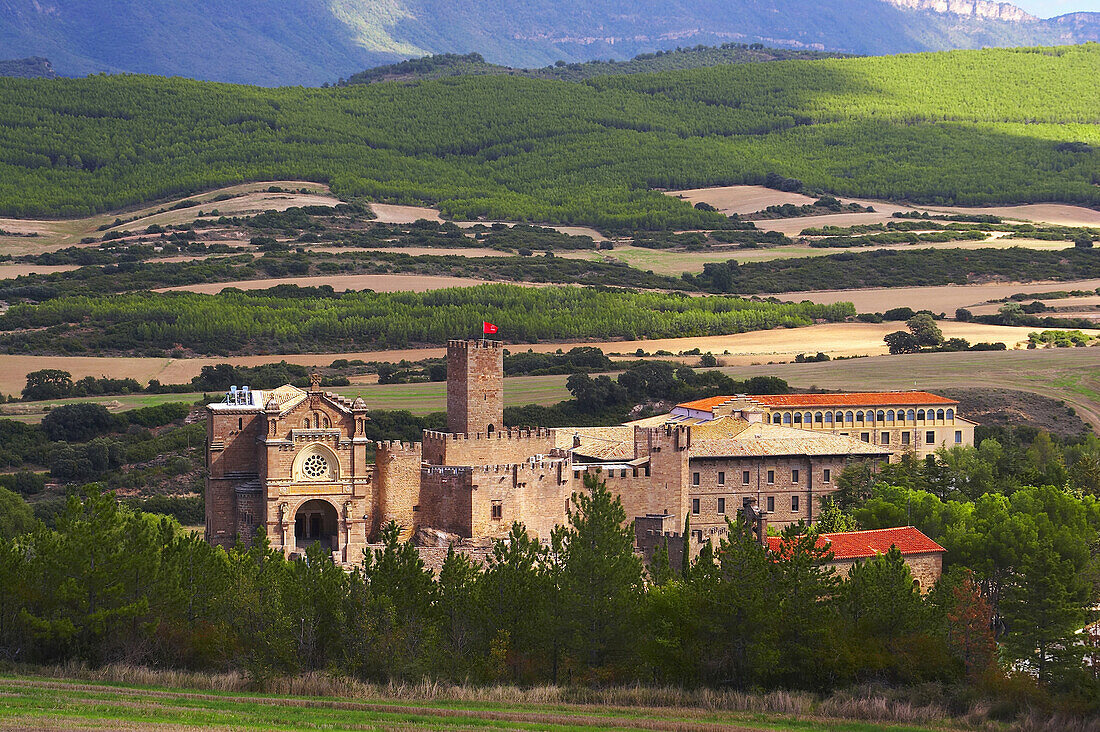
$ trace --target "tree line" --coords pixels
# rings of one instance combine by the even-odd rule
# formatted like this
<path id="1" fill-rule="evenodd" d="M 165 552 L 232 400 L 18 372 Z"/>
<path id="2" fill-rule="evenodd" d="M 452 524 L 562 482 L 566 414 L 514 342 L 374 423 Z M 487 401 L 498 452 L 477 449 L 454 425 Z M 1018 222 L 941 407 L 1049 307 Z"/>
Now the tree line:
<path id="1" fill-rule="evenodd" d="M 805 689 L 822 693 L 867 680 L 901 686 L 933 682 L 944 696 L 999 704 L 1008 715 L 1057 699 L 1077 711 L 1096 707 L 1098 685 L 1081 660 L 1089 649 L 1072 641 L 1093 592 L 1078 580 L 1067 592 L 1043 594 L 1093 560 L 1077 549 L 1096 538 L 1096 503 L 1048 489 L 1020 489 L 1018 501 L 987 500 L 998 510 L 974 509 L 975 521 L 984 521 L 969 542 L 976 551 L 951 550 L 952 569 L 923 597 L 897 548 L 856 565 L 845 579 L 827 567 L 830 551 L 802 526 L 785 531 L 783 549 L 767 550 L 742 521 L 732 521 L 721 543 L 674 567 L 661 546 L 647 570 L 633 550 L 633 533 L 618 499 L 593 475 L 571 502 L 568 520 L 544 544 L 530 538 L 520 523 L 493 545 L 483 565 L 451 549 L 437 574 L 426 568 L 412 542 L 400 542 L 397 524 L 384 526 L 381 539 L 349 573 L 315 543 L 298 559 L 288 560 L 260 534 L 249 547 L 214 548 L 196 534 L 185 535 L 171 520 L 136 512 L 94 487 L 71 499 L 53 528 L 25 523 L 0 540 L 0 648 L 6 658 L 26 663 L 135 663 L 209 671 L 243 670 L 256 680 L 318 670 L 382 683 L 427 678 L 483 683 L 600 685 L 630 683 L 745 689 Z M 1060 525 L 1020 544 L 1027 563 L 1003 569 L 984 566 L 981 536 L 1042 518 L 1042 509 L 1059 509 Z M 989 572 L 998 572 L 1000 596 L 991 606 Z M 998 648 L 995 630 L 1007 626 Z"/>
<path id="2" fill-rule="evenodd" d="M 807 326 L 816 320 L 841 321 L 855 314 L 851 304 L 784 303 L 728 297 L 693 298 L 681 295 L 585 287 L 530 288 L 506 285 L 485 285 L 420 293 L 333 292 L 331 288 L 278 287 L 265 291 L 225 291 L 214 296 L 180 292 L 56 298 L 36 305 L 13 305 L 0 319 L 0 345 L 9 352 L 70 353 L 184 348 L 199 353 L 228 354 L 262 350 L 304 351 L 398 347 L 421 343 L 444 344 L 449 338 L 480 334 L 483 320 L 499 324 L 506 339 L 519 343 L 569 339 L 649 338 L 733 333 L 770 328 Z"/>

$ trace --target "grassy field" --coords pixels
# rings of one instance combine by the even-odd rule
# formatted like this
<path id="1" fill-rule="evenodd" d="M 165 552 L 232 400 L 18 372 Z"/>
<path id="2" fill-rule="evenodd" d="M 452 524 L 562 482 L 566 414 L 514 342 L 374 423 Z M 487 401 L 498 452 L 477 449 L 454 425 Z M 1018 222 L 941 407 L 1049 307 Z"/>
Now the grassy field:
<path id="1" fill-rule="evenodd" d="M 597 730 L 620 729 L 695 731 L 724 730 L 800 730 L 808 732 L 859 732 L 884 729 L 917 731 L 932 727 L 891 725 L 746 712 L 709 711 L 701 708 L 512 703 L 504 702 L 434 701 L 287 696 L 112 685 L 65 680 L 5 676 L 0 678 L 0 729 L 125 729 L 129 730 L 254 729 L 310 730 L 321 729 L 482 729 Z"/>

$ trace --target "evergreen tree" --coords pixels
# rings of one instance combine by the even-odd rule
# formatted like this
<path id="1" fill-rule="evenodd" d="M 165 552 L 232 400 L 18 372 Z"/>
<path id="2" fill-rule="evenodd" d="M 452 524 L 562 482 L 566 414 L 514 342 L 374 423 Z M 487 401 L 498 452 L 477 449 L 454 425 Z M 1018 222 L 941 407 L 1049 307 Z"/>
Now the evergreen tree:
<path id="1" fill-rule="evenodd" d="M 586 473 L 584 477 L 585 493 L 574 493 L 567 517 L 568 524 L 555 530 L 552 543 L 561 563 L 561 601 L 567 612 L 569 655 L 581 670 L 600 676 L 622 674 L 631 666 L 637 642 L 636 629 L 643 586 L 642 564 L 635 554 L 633 525 L 626 522 L 626 515 L 618 496 L 613 495 L 596 475 Z"/>

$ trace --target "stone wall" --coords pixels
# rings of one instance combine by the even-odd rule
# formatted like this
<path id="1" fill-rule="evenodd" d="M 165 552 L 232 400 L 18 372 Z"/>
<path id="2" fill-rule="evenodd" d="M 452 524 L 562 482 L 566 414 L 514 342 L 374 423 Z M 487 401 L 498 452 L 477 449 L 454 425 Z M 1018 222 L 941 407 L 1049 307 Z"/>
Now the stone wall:
<path id="1" fill-rule="evenodd" d="M 403 527 L 402 539 L 410 538 L 418 524 L 418 514 L 421 509 L 421 481 L 422 443 L 404 443 L 397 441 L 381 441 L 376 443 L 375 471 L 378 499 L 373 523 L 375 531 L 388 522 L 395 521 Z"/>
<path id="2" fill-rule="evenodd" d="M 846 457 L 813 458 L 802 457 L 747 458 L 692 458 L 687 471 L 686 491 L 689 495 L 689 506 L 694 509 L 694 501 L 699 500 L 699 514 L 692 514 L 692 527 L 700 529 L 712 526 L 724 527 L 726 517 L 735 518 L 746 497 L 755 498 L 760 509 L 769 511 L 768 523 L 781 528 L 801 520 L 810 523 L 818 518 L 821 497 L 835 491 L 837 480 L 846 463 Z M 718 512 L 718 498 L 724 499 L 724 512 Z M 798 496 L 798 508 L 794 509 L 792 499 Z M 693 483 L 696 472 L 700 478 L 698 486 Z M 797 484 L 793 478 L 795 469 L 799 472 Z M 772 483 L 767 480 L 770 471 L 773 478 Z"/>
<path id="3" fill-rule="evenodd" d="M 469 434 L 496 431 L 503 429 L 503 343 L 499 341 L 477 340 L 450 340 L 448 344 L 447 356 L 448 430 L 453 433 Z"/>
<path id="4" fill-rule="evenodd" d="M 920 554 L 908 554 L 903 557 L 920 589 L 921 593 L 927 593 L 942 575 L 942 553 L 935 552 Z M 841 578 L 846 578 L 854 565 L 867 559 L 846 559 L 833 561 L 828 565 L 835 569 Z"/>
<path id="5" fill-rule="evenodd" d="M 491 433 L 456 434 L 426 431 L 423 437 L 423 461 L 433 465 L 481 465 L 522 463 L 537 455 L 548 455 L 555 446 L 555 430 L 540 428 L 502 430 Z"/>

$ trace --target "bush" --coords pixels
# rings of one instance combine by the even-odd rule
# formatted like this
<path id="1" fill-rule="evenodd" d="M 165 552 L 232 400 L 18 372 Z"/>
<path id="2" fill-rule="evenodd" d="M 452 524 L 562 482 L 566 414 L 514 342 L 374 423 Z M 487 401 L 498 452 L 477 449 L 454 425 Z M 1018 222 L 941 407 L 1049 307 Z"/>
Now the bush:
<path id="1" fill-rule="evenodd" d="M 46 435 L 51 441 L 76 442 L 85 442 L 95 437 L 119 429 L 121 420 L 99 404 L 85 403 L 63 405 L 51 410 L 42 420 L 41 426 Z"/>

